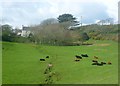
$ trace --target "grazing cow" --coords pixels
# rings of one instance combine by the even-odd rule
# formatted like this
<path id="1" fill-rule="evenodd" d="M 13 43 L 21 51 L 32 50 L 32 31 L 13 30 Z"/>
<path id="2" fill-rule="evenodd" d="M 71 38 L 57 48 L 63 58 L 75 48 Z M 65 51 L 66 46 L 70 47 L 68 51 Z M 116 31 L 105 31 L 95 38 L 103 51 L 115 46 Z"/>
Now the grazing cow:
<path id="1" fill-rule="evenodd" d="M 92 65 L 103 66 L 104 63 L 103 62 L 99 63 L 97 62 L 99 61 L 94 61 L 96 62 L 92 63 Z"/>
<path id="2" fill-rule="evenodd" d="M 109 62 L 107 63 L 110 65 L 113 63 Z"/>
<path id="3" fill-rule="evenodd" d="M 93 57 L 96 59 L 98 59 L 98 57 L 96 56 Z"/>
<path id="4" fill-rule="evenodd" d="M 107 64 L 105 62 L 101 62 L 101 64 Z"/>
<path id="5" fill-rule="evenodd" d="M 88 55 L 86 54 L 81 54 L 82 57 L 88 57 Z"/>
<path id="6" fill-rule="evenodd" d="M 93 63 L 91 64 L 93 65 L 97 65 L 99 63 L 97 62 Z"/>
<path id="7" fill-rule="evenodd" d="M 97 63 L 97 66 L 103 66 L 103 63 Z"/>
<path id="8" fill-rule="evenodd" d="M 49 56 L 46 56 L 46 58 L 49 58 Z"/>
<path id="9" fill-rule="evenodd" d="M 82 59 L 82 57 L 77 55 L 75 57 L 79 59 Z"/>
<path id="10" fill-rule="evenodd" d="M 99 62 L 96 60 L 92 60 L 92 62 Z"/>
<path id="11" fill-rule="evenodd" d="M 45 59 L 40 59 L 40 61 L 45 61 Z"/>

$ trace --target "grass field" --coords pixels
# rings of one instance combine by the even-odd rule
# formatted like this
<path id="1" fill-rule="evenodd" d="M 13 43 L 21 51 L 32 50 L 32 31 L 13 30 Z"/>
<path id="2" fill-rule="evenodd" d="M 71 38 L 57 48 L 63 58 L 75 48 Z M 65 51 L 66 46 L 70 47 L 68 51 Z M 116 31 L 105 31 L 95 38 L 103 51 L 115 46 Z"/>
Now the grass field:
<path id="1" fill-rule="evenodd" d="M 89 46 L 47 46 L 30 44 L 14 43 L 3 42 L 3 48 L 4 48 L 2 52 L 3 56 L 2 57 L 2 83 L 5 84 L 39 84 L 44 83 L 45 78 L 47 77 L 44 73 L 44 71 L 46 68 L 49 62 L 52 62 L 53 66 L 52 72 L 55 72 L 55 74 L 52 79 L 54 84 L 117 84 L 118 82 L 118 46 L 116 42 L 110 41 L 90 41 L 94 43 L 93 45 Z M 97 60 L 108 62 L 108 61 L 112 62 L 112 65 L 108 65 L 100 66 L 91 65 L 92 63 L 93 56 L 97 56 L 100 58 Z M 81 53 L 86 54 L 86 53 L 90 56 L 87 58 L 83 58 L 80 62 L 76 62 L 74 61 L 75 57 L 75 55 L 80 55 Z M 44 62 L 40 62 L 39 59 L 44 57 L 47 56 L 47 55 L 51 56 Z"/>

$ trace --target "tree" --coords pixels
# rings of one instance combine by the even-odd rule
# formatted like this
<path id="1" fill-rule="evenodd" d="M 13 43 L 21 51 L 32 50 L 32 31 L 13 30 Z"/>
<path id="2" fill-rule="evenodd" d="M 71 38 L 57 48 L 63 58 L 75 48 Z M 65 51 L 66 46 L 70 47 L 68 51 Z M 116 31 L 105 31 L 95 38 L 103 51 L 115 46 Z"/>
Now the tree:
<path id="1" fill-rule="evenodd" d="M 110 25 L 114 24 L 114 19 L 112 18 L 106 18 L 108 19 L 101 20 L 98 22 L 97 23 L 101 25 L 107 25 L 105 24 Z"/>
<path id="2" fill-rule="evenodd" d="M 12 29 L 13 28 L 9 25 L 6 24 L 1 26 L 2 30 L 2 40 L 5 41 L 11 41 Z"/>
<path id="3" fill-rule="evenodd" d="M 43 26 L 40 26 L 30 27 L 33 28 L 34 34 L 33 33 L 35 40 L 35 42 L 39 44 L 39 43 L 42 44 L 57 45 L 69 45 L 67 44 L 71 43 L 76 40 L 78 36 L 77 35 L 74 31 L 69 30 L 62 28 L 60 23 L 56 24 L 53 24 L 45 26 L 44 25 L 44 29 Z"/>
<path id="4" fill-rule="evenodd" d="M 105 20 L 107 20 L 107 21 L 110 25 L 114 23 L 114 19 L 113 18 L 109 18 Z"/>
<path id="5" fill-rule="evenodd" d="M 71 26 L 79 25 L 78 24 L 78 20 L 77 22 L 75 16 L 74 18 L 72 14 L 62 14 L 61 16 L 60 14 L 58 18 L 57 18 L 59 22 L 60 23 L 62 28 L 67 29 Z"/>
<path id="6" fill-rule="evenodd" d="M 71 21 L 69 22 L 73 23 L 77 23 L 75 16 L 74 18 L 72 14 L 62 14 L 61 16 L 60 14 L 58 18 L 57 18 L 59 22 L 59 23 Z"/>

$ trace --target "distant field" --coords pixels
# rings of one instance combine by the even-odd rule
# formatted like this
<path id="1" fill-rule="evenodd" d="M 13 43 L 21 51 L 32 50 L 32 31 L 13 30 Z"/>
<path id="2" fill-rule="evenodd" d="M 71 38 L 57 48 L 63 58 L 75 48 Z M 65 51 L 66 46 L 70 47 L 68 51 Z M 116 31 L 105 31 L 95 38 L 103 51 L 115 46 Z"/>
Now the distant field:
<path id="1" fill-rule="evenodd" d="M 3 66 L 2 73 L 2 83 L 5 84 L 39 84 L 44 83 L 46 76 L 44 73 L 44 71 L 46 68 L 49 62 L 51 62 L 53 63 L 53 67 L 52 72 L 55 72 L 56 76 L 55 74 L 53 78 L 53 83 L 58 84 L 117 84 L 118 82 L 118 46 L 116 42 L 110 41 L 89 41 L 91 42 L 95 43 L 94 44 L 90 46 L 48 46 L 29 44 L 15 43 L 3 42 L 3 48 L 2 55 L 3 53 L 2 60 L 2 68 Z M 92 64 L 93 56 L 97 56 L 99 57 L 98 61 L 103 61 L 108 62 L 108 61 L 112 62 L 112 66 L 107 64 L 103 66 L 99 66 L 91 65 Z M 80 62 L 76 62 L 74 61 L 75 57 L 75 55 L 80 55 L 81 53 L 83 54 L 87 54 L 90 56 L 87 58 L 83 58 Z M 47 56 L 47 55 L 51 56 L 44 62 L 40 62 L 39 59 L 44 57 Z"/>

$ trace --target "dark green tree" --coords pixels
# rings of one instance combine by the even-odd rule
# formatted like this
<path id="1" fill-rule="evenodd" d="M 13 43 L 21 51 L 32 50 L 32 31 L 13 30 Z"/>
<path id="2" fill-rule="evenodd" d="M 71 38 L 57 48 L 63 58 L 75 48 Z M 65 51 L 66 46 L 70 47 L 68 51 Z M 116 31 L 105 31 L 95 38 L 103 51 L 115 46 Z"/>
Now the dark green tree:
<path id="1" fill-rule="evenodd" d="M 74 23 L 78 23 L 78 20 L 77 22 L 75 16 L 74 18 L 72 14 L 62 14 L 61 16 L 60 14 L 58 18 L 57 18 L 60 24 L 61 23 L 66 22 L 70 22 L 76 24 Z"/>
<path id="2" fill-rule="evenodd" d="M 72 14 L 62 14 L 61 16 L 60 14 L 58 18 L 57 18 L 59 22 L 64 29 L 67 29 L 71 26 L 75 26 L 79 24 L 78 20 L 77 22 L 76 20 L 75 16 L 74 18 Z"/>
<path id="3" fill-rule="evenodd" d="M 6 24 L 1 26 L 2 32 L 2 40 L 5 41 L 11 41 L 12 29 L 13 28 L 9 25 Z"/>

